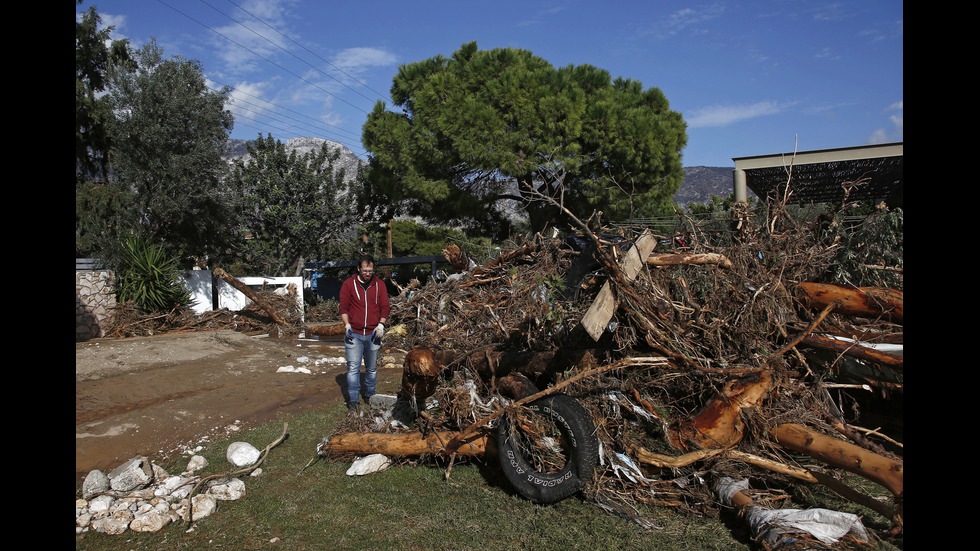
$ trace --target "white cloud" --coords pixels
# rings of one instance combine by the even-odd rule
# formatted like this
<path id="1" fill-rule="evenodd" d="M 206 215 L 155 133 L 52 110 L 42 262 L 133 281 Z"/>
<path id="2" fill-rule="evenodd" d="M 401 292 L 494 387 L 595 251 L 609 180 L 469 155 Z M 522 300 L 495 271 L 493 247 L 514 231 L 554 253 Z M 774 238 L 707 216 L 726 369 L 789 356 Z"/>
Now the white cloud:
<path id="1" fill-rule="evenodd" d="M 266 91 L 269 87 L 269 83 L 245 82 L 238 82 L 231 90 L 227 107 L 236 116 L 242 116 L 245 118 L 253 118 L 274 110 L 274 108 L 264 97 Z"/>
<path id="2" fill-rule="evenodd" d="M 270 58 L 274 57 L 277 53 L 288 49 L 289 41 L 283 36 L 288 34 L 286 17 L 293 0 L 250 0 L 241 4 L 242 10 L 231 15 L 238 21 L 213 29 L 219 35 L 213 38 L 213 44 L 220 48 L 220 56 L 229 68 L 234 68 L 239 71 L 252 69 L 260 62 L 255 55 Z"/>
<path id="3" fill-rule="evenodd" d="M 336 55 L 333 64 L 344 69 L 354 69 L 354 70 L 377 66 L 387 66 L 395 64 L 398 61 L 395 55 L 382 49 L 367 47 L 355 47 L 343 50 Z"/>
<path id="4" fill-rule="evenodd" d="M 879 128 L 873 131 L 867 140 L 869 144 L 893 142 L 904 140 L 904 123 L 903 100 L 901 100 L 888 106 L 883 113 L 889 113 L 888 120 L 891 124 L 891 128 Z"/>
<path id="5" fill-rule="evenodd" d="M 765 101 L 747 105 L 720 105 L 705 107 L 694 111 L 685 117 L 689 128 L 719 127 L 762 116 L 772 115 L 783 111 L 787 106 L 774 101 Z"/>
<path id="6" fill-rule="evenodd" d="M 720 4 L 712 4 L 700 9 L 685 8 L 677 11 L 670 15 L 663 33 L 668 35 L 673 35 L 689 27 L 699 25 L 707 21 L 715 19 L 721 16 L 724 12 L 724 5 Z"/>

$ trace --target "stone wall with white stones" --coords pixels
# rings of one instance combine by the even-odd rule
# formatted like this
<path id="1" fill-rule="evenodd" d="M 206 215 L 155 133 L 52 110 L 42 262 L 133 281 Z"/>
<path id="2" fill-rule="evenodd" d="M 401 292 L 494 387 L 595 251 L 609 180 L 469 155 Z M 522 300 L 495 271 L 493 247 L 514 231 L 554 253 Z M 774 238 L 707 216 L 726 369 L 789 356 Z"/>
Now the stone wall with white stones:
<path id="1" fill-rule="evenodd" d="M 76 342 L 104 336 L 104 326 L 115 305 L 114 280 L 114 273 L 110 271 L 76 271 Z"/>

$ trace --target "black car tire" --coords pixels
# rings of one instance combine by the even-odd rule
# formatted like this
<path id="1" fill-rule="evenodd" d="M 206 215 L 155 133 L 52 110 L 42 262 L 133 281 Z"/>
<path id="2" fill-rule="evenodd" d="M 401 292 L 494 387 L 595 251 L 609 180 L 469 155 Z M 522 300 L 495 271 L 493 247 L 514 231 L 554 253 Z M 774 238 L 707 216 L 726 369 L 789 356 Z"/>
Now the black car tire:
<path id="1" fill-rule="evenodd" d="M 500 467 L 506 478 L 520 496 L 538 503 L 553 503 L 563 500 L 581 489 L 592 477 L 598 462 L 598 441 L 595 435 L 595 427 L 587 411 L 575 398 L 562 394 L 554 394 L 527 404 L 520 413 L 503 415 L 496 429 L 496 441 Z M 554 435 L 553 442 L 556 446 L 545 446 L 540 443 L 540 438 L 529 438 L 527 430 L 520 427 L 530 427 L 529 420 L 535 425 L 549 426 L 548 432 Z M 553 455 L 550 468 L 533 458 L 542 453 Z M 545 448 L 558 449 L 559 453 L 546 452 Z"/>

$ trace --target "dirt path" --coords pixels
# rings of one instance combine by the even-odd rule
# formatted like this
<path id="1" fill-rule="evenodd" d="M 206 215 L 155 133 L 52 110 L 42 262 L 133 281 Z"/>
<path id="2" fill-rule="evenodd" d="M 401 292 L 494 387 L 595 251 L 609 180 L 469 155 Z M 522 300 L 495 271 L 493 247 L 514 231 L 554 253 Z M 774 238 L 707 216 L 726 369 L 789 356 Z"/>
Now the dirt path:
<path id="1" fill-rule="evenodd" d="M 99 339 L 76 344 L 76 480 L 81 480 L 92 469 L 110 470 L 135 455 L 170 456 L 204 441 L 222 438 L 237 430 L 276 419 L 279 414 L 293 413 L 313 408 L 344 408 L 342 389 L 346 388 L 343 342 L 252 337 L 225 330 L 123 339 Z M 379 371 L 379 391 L 394 391 L 401 379 L 402 354 L 385 349 Z M 285 367 L 309 369 L 312 373 L 278 371 Z"/>

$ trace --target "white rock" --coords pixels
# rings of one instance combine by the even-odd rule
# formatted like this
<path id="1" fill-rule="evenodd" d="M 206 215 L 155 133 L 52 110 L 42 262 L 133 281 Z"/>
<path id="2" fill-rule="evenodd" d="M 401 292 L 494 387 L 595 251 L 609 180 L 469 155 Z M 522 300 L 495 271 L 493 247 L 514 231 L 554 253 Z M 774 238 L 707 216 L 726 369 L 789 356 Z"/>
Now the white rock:
<path id="1" fill-rule="evenodd" d="M 89 501 L 88 508 L 89 512 L 93 514 L 103 512 L 108 512 L 108 511 L 114 500 L 113 496 L 104 495 L 94 498 Z"/>
<path id="2" fill-rule="evenodd" d="M 187 467 L 187 471 L 192 473 L 207 467 L 209 463 L 204 457 L 197 455 L 193 455 L 189 461 Z"/>
<path id="3" fill-rule="evenodd" d="M 79 515 L 76 519 L 76 527 L 88 527 L 92 519 L 92 515 L 87 513 Z"/>
<path id="4" fill-rule="evenodd" d="M 124 498 L 118 498 L 110 508 L 109 517 L 128 518 L 127 522 L 131 520 L 138 510 L 141 500 L 135 498 L 128 497 Z"/>
<path id="5" fill-rule="evenodd" d="M 152 472 L 154 480 L 164 480 L 170 476 L 163 467 L 155 464 L 151 463 Z"/>
<path id="6" fill-rule="evenodd" d="M 88 474 L 83 482 L 82 489 L 83 498 L 87 499 L 96 494 L 109 490 L 110 486 L 109 478 L 105 474 L 99 470 L 94 470 L 88 473 Z"/>
<path id="7" fill-rule="evenodd" d="M 168 496 L 178 499 L 183 499 L 190 493 L 192 484 L 187 483 L 192 479 L 180 476 L 172 476 L 165 479 L 154 491 L 155 496 L 165 497 Z"/>
<path id="8" fill-rule="evenodd" d="M 382 454 L 373 454 L 360 458 L 354 461 L 346 473 L 349 476 L 357 476 L 369 474 L 382 471 L 390 466 L 392 462 L 389 458 Z"/>
<path id="9" fill-rule="evenodd" d="M 125 509 L 116 512 L 109 516 L 97 519 L 92 521 L 91 528 L 100 532 L 112 535 L 117 535 L 123 533 L 127 530 L 129 525 L 133 520 L 133 514 L 129 511 Z"/>
<path id="10" fill-rule="evenodd" d="M 226 456 L 229 462 L 236 466 L 242 467 L 254 464 L 259 458 L 261 454 L 260 451 L 250 444 L 245 442 L 234 442 L 229 447 L 226 453 Z"/>
<path id="11" fill-rule="evenodd" d="M 154 508 L 142 515 L 136 515 L 128 527 L 135 532 L 154 532 L 158 531 L 171 522 L 171 517 L 168 511 L 160 511 Z"/>
<path id="12" fill-rule="evenodd" d="M 115 491 L 126 492 L 146 486 L 150 481 L 150 468 L 145 458 L 137 457 L 127 461 L 109 473 L 110 488 Z"/>
<path id="13" fill-rule="evenodd" d="M 193 507 L 192 512 L 194 521 L 206 517 L 213 513 L 216 508 L 216 502 L 214 498 L 206 494 L 198 494 L 192 498 Z M 189 520 L 188 511 L 188 504 L 186 498 L 179 503 L 176 511 L 180 518 L 184 520 Z"/>
<path id="14" fill-rule="evenodd" d="M 246 488 L 243 481 L 237 478 L 233 478 L 226 482 L 213 485 L 205 492 L 211 496 L 218 500 L 237 500 L 244 496 L 246 492 Z"/>

